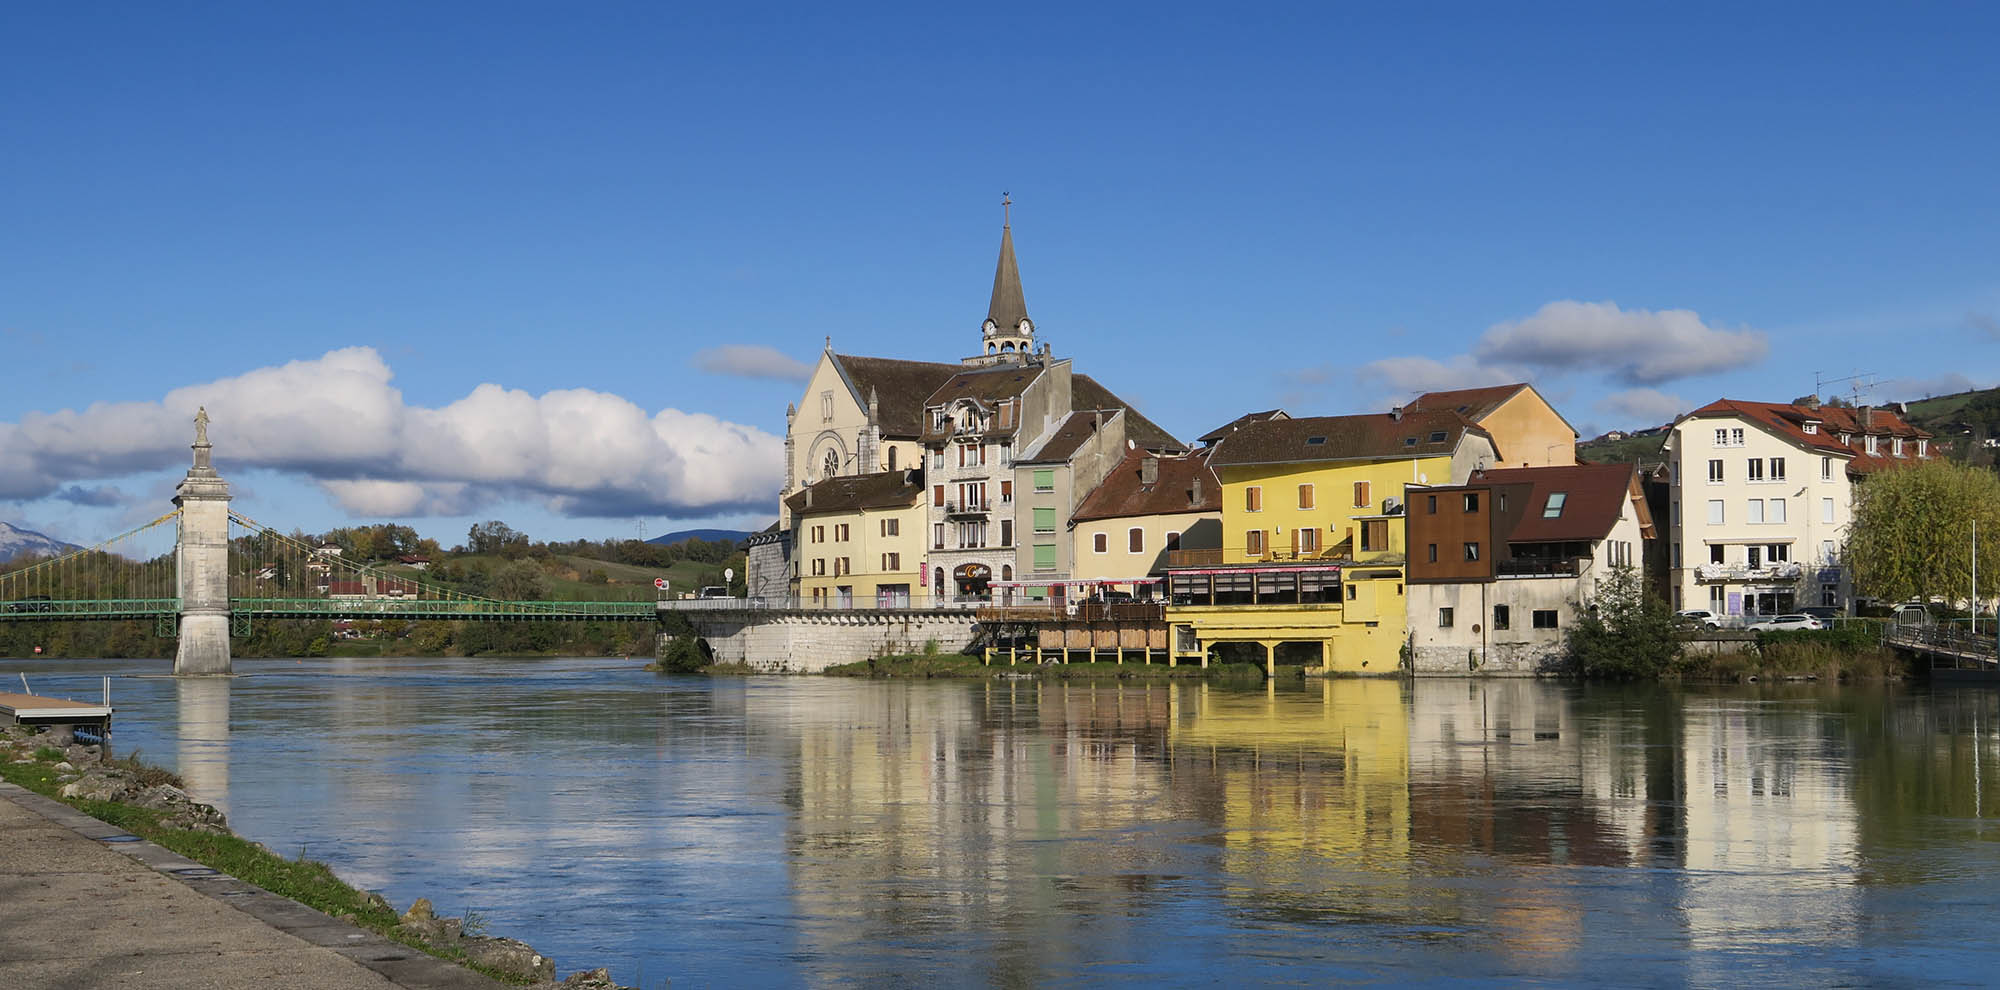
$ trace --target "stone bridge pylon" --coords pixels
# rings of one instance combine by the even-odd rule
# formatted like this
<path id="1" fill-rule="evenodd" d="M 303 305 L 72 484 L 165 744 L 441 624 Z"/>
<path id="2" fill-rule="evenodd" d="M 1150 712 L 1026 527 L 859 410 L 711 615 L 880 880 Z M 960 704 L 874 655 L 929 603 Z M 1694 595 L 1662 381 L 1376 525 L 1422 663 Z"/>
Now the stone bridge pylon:
<path id="1" fill-rule="evenodd" d="M 212 446 L 207 438 L 208 417 L 203 407 L 194 420 L 193 464 L 179 484 L 174 502 L 180 508 L 176 553 L 177 589 L 180 602 L 179 635 L 174 669 L 175 675 L 215 675 L 232 673 L 230 607 L 228 573 L 229 487 L 211 465 Z"/>

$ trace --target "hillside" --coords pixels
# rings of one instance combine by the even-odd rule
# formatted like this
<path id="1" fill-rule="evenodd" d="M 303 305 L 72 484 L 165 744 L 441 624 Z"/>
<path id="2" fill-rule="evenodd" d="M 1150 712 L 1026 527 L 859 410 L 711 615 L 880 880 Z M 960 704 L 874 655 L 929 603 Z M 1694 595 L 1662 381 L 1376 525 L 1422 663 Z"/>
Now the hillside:
<path id="1" fill-rule="evenodd" d="M 76 545 L 60 541 L 38 532 L 19 528 L 5 522 L 0 522 L 0 563 L 8 562 L 19 556 L 30 554 L 56 556 L 82 549 Z"/>
<path id="2" fill-rule="evenodd" d="M 691 529 L 666 534 L 648 539 L 647 543 L 661 545 L 671 545 L 694 539 L 712 542 L 722 540 L 733 542 L 741 542 L 753 534 L 748 531 L 717 529 Z"/>
<path id="3" fill-rule="evenodd" d="M 1647 436 L 1628 437 L 1618 440 L 1592 441 L 1580 441 L 1576 447 L 1578 460 L 1588 463 L 1656 463 L 1664 458 L 1662 447 L 1667 434 L 1663 432 Z"/>

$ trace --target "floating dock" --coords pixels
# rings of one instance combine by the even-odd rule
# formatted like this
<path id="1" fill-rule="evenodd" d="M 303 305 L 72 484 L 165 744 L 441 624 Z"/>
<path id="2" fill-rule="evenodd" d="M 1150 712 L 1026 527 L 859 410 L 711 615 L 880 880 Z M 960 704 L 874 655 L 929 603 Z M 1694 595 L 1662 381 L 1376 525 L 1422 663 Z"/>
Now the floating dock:
<path id="1" fill-rule="evenodd" d="M 113 708 L 105 704 L 93 704 L 19 693 L 0 692 L 0 724 L 59 725 L 74 728 L 91 728 L 101 735 L 109 733 Z"/>

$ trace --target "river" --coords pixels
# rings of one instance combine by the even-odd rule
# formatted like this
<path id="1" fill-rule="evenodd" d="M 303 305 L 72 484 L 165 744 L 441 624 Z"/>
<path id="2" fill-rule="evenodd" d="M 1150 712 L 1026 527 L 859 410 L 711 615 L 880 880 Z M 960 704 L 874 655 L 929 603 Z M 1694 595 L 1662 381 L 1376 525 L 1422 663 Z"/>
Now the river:
<path id="1" fill-rule="evenodd" d="M 1989 983 L 2000 970 L 2000 853 L 1995 766 L 2000 693 L 1974 688 L 1794 685 L 1670 689 L 1513 680 L 1333 681 L 1251 688 L 1034 682 L 876 682 L 815 678 L 660 677 L 618 660 L 237 660 L 237 678 L 176 680 L 156 661 L 0 661 L 0 679 L 26 672 L 38 692 L 92 699 L 111 675 L 117 750 L 178 770 L 196 797 L 223 807 L 236 831 L 288 855 L 307 854 L 402 907 L 418 896 L 536 946 L 567 970 L 599 964 L 642 986 L 931 986 L 1328 984 L 1779 985 Z"/>

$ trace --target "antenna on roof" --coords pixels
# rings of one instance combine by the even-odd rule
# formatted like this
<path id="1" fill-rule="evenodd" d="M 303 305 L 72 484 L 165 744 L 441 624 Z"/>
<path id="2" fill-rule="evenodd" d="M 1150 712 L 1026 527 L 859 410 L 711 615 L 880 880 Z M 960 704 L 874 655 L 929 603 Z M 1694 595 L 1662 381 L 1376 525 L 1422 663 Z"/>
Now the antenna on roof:
<path id="1" fill-rule="evenodd" d="M 1826 378 L 1823 372 L 1815 372 L 1815 386 L 1814 395 L 1817 400 L 1826 385 L 1849 383 L 1854 405 L 1859 405 L 1863 390 L 1871 390 L 1880 386 L 1880 381 L 1874 374 L 1857 372 L 1851 375 L 1837 378 Z"/>

